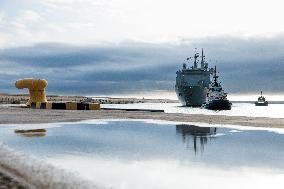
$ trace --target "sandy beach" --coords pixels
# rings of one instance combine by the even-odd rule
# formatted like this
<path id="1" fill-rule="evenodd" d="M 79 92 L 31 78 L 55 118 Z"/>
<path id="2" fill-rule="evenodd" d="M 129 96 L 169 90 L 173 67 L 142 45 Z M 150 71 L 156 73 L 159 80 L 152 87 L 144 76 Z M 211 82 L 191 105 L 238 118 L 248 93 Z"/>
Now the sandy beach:
<path id="1" fill-rule="evenodd" d="M 77 110 L 53 110 L 33 109 L 16 107 L 6 106 L 0 106 L 0 124 L 18 124 L 41 123 L 66 122 L 71 122 L 84 120 L 91 119 L 143 119 L 164 120 L 168 121 L 189 122 L 194 122 L 216 124 L 225 124 L 245 126 L 263 127 L 276 128 L 284 128 L 284 119 L 280 118 L 268 118 L 256 117 L 234 116 L 212 115 L 189 114 L 171 113 L 158 112 L 138 111 L 110 110 L 87 111 Z"/>

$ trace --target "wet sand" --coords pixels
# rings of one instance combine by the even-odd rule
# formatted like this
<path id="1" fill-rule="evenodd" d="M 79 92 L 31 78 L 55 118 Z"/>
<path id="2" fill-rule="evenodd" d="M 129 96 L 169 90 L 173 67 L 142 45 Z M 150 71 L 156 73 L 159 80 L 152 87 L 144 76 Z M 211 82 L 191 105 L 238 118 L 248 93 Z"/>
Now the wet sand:
<path id="1" fill-rule="evenodd" d="M 263 127 L 276 128 L 284 128 L 284 118 L 266 118 L 256 117 L 234 116 L 212 115 L 204 115 L 172 113 L 157 112 L 137 111 L 109 110 L 88 111 L 76 110 L 44 110 L 4 106 L 0 106 L 0 124 L 17 124 L 40 123 L 67 122 L 71 122 L 92 119 L 143 119 L 164 120 L 168 121 L 189 122 L 197 122 L 215 124 L 227 124 L 245 126 Z"/>
<path id="2" fill-rule="evenodd" d="M 0 189 L 64 189 L 105 189 L 105 187 L 90 182 L 82 178 L 75 173 L 66 171 L 62 169 L 53 166 L 44 162 L 40 159 L 37 159 L 26 154 L 14 151 L 6 146 L 1 144 L 0 147 Z"/>
<path id="3" fill-rule="evenodd" d="M 31 188 L 27 186 L 16 180 L 15 179 L 14 177 L 7 174 L 7 171 L 3 171 L 2 169 L 2 174 L 0 171 L 0 189 L 26 189 Z"/>

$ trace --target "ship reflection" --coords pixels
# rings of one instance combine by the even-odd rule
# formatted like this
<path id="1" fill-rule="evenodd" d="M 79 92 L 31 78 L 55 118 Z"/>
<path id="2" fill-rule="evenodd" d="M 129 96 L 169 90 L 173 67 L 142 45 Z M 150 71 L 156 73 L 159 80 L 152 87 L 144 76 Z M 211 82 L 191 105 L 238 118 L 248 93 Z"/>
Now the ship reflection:
<path id="1" fill-rule="evenodd" d="M 204 145 L 207 144 L 208 139 L 210 139 L 216 134 L 217 130 L 217 128 L 215 127 L 197 127 L 199 126 L 180 124 L 182 125 L 176 125 L 176 130 L 177 134 L 181 135 L 184 143 L 186 143 L 187 147 L 189 147 L 192 139 L 193 141 L 193 147 L 196 155 L 199 150 L 200 150 L 202 154 L 204 150 Z M 198 145 L 198 141 L 200 142 L 200 146 Z"/>

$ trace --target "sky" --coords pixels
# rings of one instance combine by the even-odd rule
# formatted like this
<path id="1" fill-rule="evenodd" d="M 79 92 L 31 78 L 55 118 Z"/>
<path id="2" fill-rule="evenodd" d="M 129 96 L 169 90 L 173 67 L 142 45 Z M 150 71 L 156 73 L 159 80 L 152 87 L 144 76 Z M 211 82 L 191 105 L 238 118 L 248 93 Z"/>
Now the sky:
<path id="1" fill-rule="evenodd" d="M 262 90 L 272 93 L 284 93 L 283 74 L 284 48 L 284 26 L 281 22 L 284 17 L 283 3 L 279 0 L 154 0 L 27 0 L 0 0 L 0 93 L 13 93 L 24 92 L 16 90 L 13 83 L 18 79 L 26 77 L 44 78 L 48 80 L 48 93 L 53 94 L 69 94 L 98 95 L 141 93 L 156 91 L 174 92 L 175 73 L 188 56 L 192 56 L 195 48 L 204 48 L 207 57 L 211 66 L 217 65 L 222 83 L 226 91 L 230 93 L 253 93 Z"/>

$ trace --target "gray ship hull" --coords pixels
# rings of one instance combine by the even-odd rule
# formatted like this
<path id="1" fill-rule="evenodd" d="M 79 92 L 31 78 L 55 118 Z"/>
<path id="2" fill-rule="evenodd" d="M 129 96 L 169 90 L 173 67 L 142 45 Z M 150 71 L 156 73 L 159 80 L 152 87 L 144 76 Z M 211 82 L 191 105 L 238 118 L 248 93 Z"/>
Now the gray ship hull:
<path id="1" fill-rule="evenodd" d="M 202 105 L 202 104 L 206 102 L 207 92 L 207 88 L 199 86 L 179 86 L 181 87 L 176 87 L 176 93 L 179 100 L 182 104 L 183 106 L 187 106 L 198 107 Z"/>

